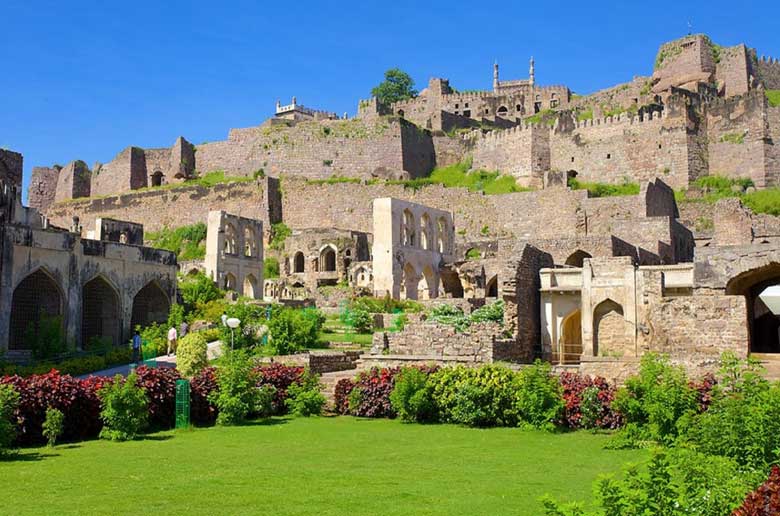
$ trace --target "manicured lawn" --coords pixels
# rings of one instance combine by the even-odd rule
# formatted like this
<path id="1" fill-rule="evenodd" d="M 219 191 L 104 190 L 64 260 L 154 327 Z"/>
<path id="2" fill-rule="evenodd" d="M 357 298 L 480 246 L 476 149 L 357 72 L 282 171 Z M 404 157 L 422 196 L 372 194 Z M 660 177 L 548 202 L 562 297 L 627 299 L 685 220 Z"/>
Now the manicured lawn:
<path id="1" fill-rule="evenodd" d="M 401 515 L 540 515 L 539 497 L 546 492 L 567 500 L 589 498 L 591 483 L 599 473 L 618 471 L 624 462 L 644 460 L 646 451 L 603 451 L 605 437 L 584 432 L 556 434 L 510 429 L 477 430 L 445 425 L 416 425 L 387 420 L 342 418 L 280 419 L 233 428 L 214 428 L 154 434 L 141 441 L 118 443 L 94 441 L 48 448 L 26 449 L 14 459 L 0 462 L 2 514 L 150 514 Z"/>

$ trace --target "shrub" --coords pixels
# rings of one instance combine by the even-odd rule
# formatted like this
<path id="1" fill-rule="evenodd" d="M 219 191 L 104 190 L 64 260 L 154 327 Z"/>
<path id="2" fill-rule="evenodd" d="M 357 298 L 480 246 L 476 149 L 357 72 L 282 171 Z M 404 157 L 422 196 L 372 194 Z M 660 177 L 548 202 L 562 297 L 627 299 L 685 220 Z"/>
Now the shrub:
<path id="1" fill-rule="evenodd" d="M 388 295 L 384 297 L 374 297 L 366 296 L 354 298 L 350 301 L 350 309 L 356 310 L 361 309 L 371 313 L 388 313 L 388 314 L 405 312 L 412 313 L 423 311 L 423 307 L 420 303 L 410 300 L 398 300 L 394 299 Z"/>
<path id="2" fill-rule="evenodd" d="M 61 410 L 65 416 L 63 440 L 79 440 L 97 437 L 102 425 L 100 419 L 101 404 L 97 392 L 107 380 L 102 377 L 92 377 L 80 380 L 53 370 L 45 374 L 29 376 L 25 378 L 18 376 L 0 378 L 0 384 L 12 385 L 20 395 L 18 410 L 16 414 L 18 424 L 17 443 L 22 445 L 41 444 L 45 443 L 42 431 L 46 411 L 49 407 Z"/>
<path id="3" fill-rule="evenodd" d="M 559 504 L 549 497 L 543 499 L 546 516 L 588 516 L 683 515 L 720 516 L 728 514 L 740 503 L 755 481 L 754 475 L 741 470 L 735 462 L 728 459 L 703 455 L 689 450 L 674 450 L 667 452 L 658 450 L 653 455 L 646 468 L 629 465 L 621 479 L 602 477 L 593 486 L 598 509 L 586 512 L 581 504 Z"/>
<path id="4" fill-rule="evenodd" d="M 217 408 L 209 399 L 211 393 L 217 390 L 216 376 L 214 372 L 216 368 L 208 367 L 199 372 L 190 382 L 191 401 L 190 410 L 190 415 L 192 423 L 198 425 L 209 425 L 215 422 L 217 415 Z"/>
<path id="5" fill-rule="evenodd" d="M 350 378 L 343 378 L 338 381 L 334 390 L 334 406 L 336 413 L 344 415 L 349 413 L 349 397 L 355 386 L 355 384 Z"/>
<path id="6" fill-rule="evenodd" d="M 269 256 L 264 258 L 264 270 L 263 275 L 264 279 L 269 279 L 278 278 L 280 274 L 280 265 L 278 260 L 273 257 Z"/>
<path id="7" fill-rule="evenodd" d="M 321 415 L 326 400 L 321 391 L 321 387 L 318 376 L 307 372 L 300 380 L 299 382 L 291 384 L 288 389 L 285 404 L 289 410 L 293 415 L 306 417 L 314 415 Z"/>
<path id="8" fill-rule="evenodd" d="M 64 339 L 62 318 L 58 316 L 52 317 L 44 317 L 40 319 L 37 329 L 31 324 L 24 333 L 25 342 L 31 347 L 33 357 L 37 359 L 47 359 L 55 355 L 65 352 L 67 347 Z"/>
<path id="9" fill-rule="evenodd" d="M 625 381 L 625 386 L 617 391 L 613 407 L 629 423 L 634 424 L 648 439 L 670 444 L 679 434 L 678 423 L 682 418 L 696 412 L 697 408 L 697 394 L 689 385 L 684 369 L 670 364 L 667 357 L 649 353 L 642 356 L 639 375 L 630 377 Z"/>
<path id="10" fill-rule="evenodd" d="M 176 367 L 182 376 L 190 378 L 195 375 L 208 365 L 207 351 L 208 347 L 207 341 L 201 333 L 187 333 L 179 342 L 177 350 Z"/>
<path id="11" fill-rule="evenodd" d="M 259 392 L 257 388 L 258 374 L 253 367 L 250 359 L 244 350 L 237 350 L 226 353 L 221 359 L 220 366 L 215 370 L 217 390 L 210 393 L 209 400 L 218 408 L 217 425 L 234 425 L 242 423 L 257 407 L 259 399 Z"/>
<path id="12" fill-rule="evenodd" d="M 516 404 L 518 416 L 524 424 L 537 428 L 552 429 L 563 411 L 564 405 L 559 380 L 551 374 L 551 364 L 536 360 L 533 365 L 522 369 L 519 373 L 517 383 Z"/>
<path id="13" fill-rule="evenodd" d="M 12 446 L 16 438 L 16 433 L 15 414 L 19 405 L 20 400 L 20 396 L 16 389 L 11 385 L 6 385 L 0 384 L 0 457 Z"/>
<path id="14" fill-rule="evenodd" d="M 113 366 L 127 364 L 131 359 L 131 351 L 129 347 L 118 347 L 109 350 L 103 355 L 73 356 L 57 362 L 37 362 L 31 365 L 0 364 L 0 376 L 9 376 L 18 375 L 24 377 L 45 374 L 54 369 L 62 373 L 77 376 L 109 368 Z"/>
<path id="15" fill-rule="evenodd" d="M 373 327 L 373 318 L 369 312 L 361 308 L 350 308 L 348 307 L 340 313 L 339 317 L 341 322 L 355 331 L 359 333 L 370 333 Z"/>
<path id="16" fill-rule="evenodd" d="M 733 516 L 770 516 L 780 514 L 780 468 L 776 465 L 771 468 L 770 473 L 766 481 L 755 490 L 748 495 L 742 504 L 733 512 Z"/>
<path id="17" fill-rule="evenodd" d="M 621 184 L 613 184 L 593 182 L 582 182 L 570 177 L 568 181 L 568 186 L 574 190 L 579 190 L 583 189 L 588 190 L 590 197 L 606 197 L 617 196 L 638 195 L 640 191 L 640 184 L 626 181 Z"/>
<path id="18" fill-rule="evenodd" d="M 138 386 L 144 389 L 148 402 L 148 422 L 151 427 L 157 429 L 165 429 L 173 427 L 175 422 L 176 382 L 181 377 L 178 371 L 172 368 L 150 368 L 142 365 L 136 371 Z"/>
<path id="19" fill-rule="evenodd" d="M 462 366 L 441 369 L 432 374 L 429 380 L 433 391 L 433 397 L 440 414 L 442 421 L 479 427 L 494 426 L 514 426 L 518 423 L 517 382 L 517 375 L 509 369 L 498 365 L 486 365 L 479 368 L 469 368 Z"/>
<path id="20" fill-rule="evenodd" d="M 148 417 L 148 402 L 144 389 L 137 385 L 137 375 L 133 373 L 125 379 L 120 375 L 116 375 L 113 380 L 102 387 L 98 393 L 101 401 L 101 411 L 100 416 L 104 426 L 100 433 L 100 438 L 116 441 L 124 441 L 133 439 L 146 428 Z"/>
<path id="21" fill-rule="evenodd" d="M 385 369 L 373 368 L 368 371 L 364 371 L 359 374 L 349 394 L 349 413 L 356 416 L 377 418 L 386 417 L 395 418 L 395 413 L 389 398 L 394 386 L 394 376 L 398 373 L 398 369 Z"/>
<path id="22" fill-rule="evenodd" d="M 395 384 L 390 396 L 391 405 L 401 419 L 408 422 L 429 422 L 438 420 L 438 415 L 432 389 L 428 382 L 428 375 L 418 368 L 408 367 L 402 369 L 395 379 Z"/>
<path id="23" fill-rule="evenodd" d="M 318 309 L 305 309 L 279 308 L 274 311 L 268 325 L 270 336 L 270 349 L 276 354 L 281 355 L 293 353 L 304 349 L 316 346 L 325 318 Z"/>
<path id="24" fill-rule="evenodd" d="M 194 275 L 188 275 L 178 282 L 178 287 L 186 313 L 191 313 L 195 311 L 197 307 L 222 298 L 224 294 L 215 284 L 213 280 L 201 272 Z"/>
<path id="25" fill-rule="evenodd" d="M 445 304 L 436 306 L 431 310 L 429 320 L 442 324 L 453 326 L 458 332 L 462 332 L 468 329 L 473 323 L 494 322 L 503 325 L 504 311 L 504 303 L 502 299 L 474 310 L 470 315 L 465 315 L 459 307 Z"/>
<path id="26" fill-rule="evenodd" d="M 147 232 L 145 236 L 145 244 L 149 246 L 167 250 L 175 253 L 180 261 L 203 259 L 205 256 L 205 244 L 207 228 L 205 223 L 200 222 L 192 225 L 178 227 L 173 229 L 165 228 L 156 232 Z"/>
<path id="27" fill-rule="evenodd" d="M 592 378 L 574 373 L 564 372 L 559 376 L 564 404 L 564 408 L 558 424 L 573 429 L 590 428 L 616 429 L 622 425 L 621 417 L 612 409 L 616 388 L 609 385 L 605 379 L 600 377 Z"/>
<path id="28" fill-rule="evenodd" d="M 64 414 L 59 410 L 55 408 L 47 408 L 45 420 L 42 429 L 43 436 L 47 439 L 47 443 L 49 447 L 53 447 L 63 432 L 64 418 Z"/>
<path id="29" fill-rule="evenodd" d="M 272 363 L 272 364 L 260 366 L 255 370 L 258 374 L 258 386 L 270 385 L 274 387 L 275 393 L 272 405 L 273 414 L 283 414 L 286 408 L 285 401 L 287 398 L 287 391 L 290 386 L 301 382 L 305 374 L 305 368 L 298 366 L 290 366 L 278 363 Z"/>
<path id="30" fill-rule="evenodd" d="M 231 332 L 230 328 L 221 324 L 221 319 L 219 322 L 220 340 L 229 345 L 232 341 L 235 349 L 248 348 L 258 344 L 257 332 L 259 328 L 267 323 L 266 318 L 266 310 L 263 306 L 251 303 L 243 302 L 238 302 L 225 307 L 225 314 L 231 318 L 238 318 L 241 322 L 241 326 Z M 218 319 L 222 316 L 220 313 Z"/>
<path id="31" fill-rule="evenodd" d="M 292 231 L 287 225 L 282 222 L 272 224 L 271 229 L 271 236 L 269 244 L 269 248 L 279 251 L 283 251 L 286 238 L 292 235 Z"/>

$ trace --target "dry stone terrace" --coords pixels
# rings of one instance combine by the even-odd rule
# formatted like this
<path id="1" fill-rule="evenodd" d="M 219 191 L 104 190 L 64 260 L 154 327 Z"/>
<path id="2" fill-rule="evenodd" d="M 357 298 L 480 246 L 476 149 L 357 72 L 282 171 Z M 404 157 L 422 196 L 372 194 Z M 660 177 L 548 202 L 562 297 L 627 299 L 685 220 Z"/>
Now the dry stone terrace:
<path id="1" fill-rule="evenodd" d="M 355 294 L 456 305 L 470 312 L 501 299 L 504 305 L 504 324 L 476 324 L 465 332 L 419 317 L 397 332 L 382 324 L 360 364 L 530 362 L 536 358 L 621 380 L 646 352 L 664 352 L 694 372 L 713 368 L 722 351 L 780 357 L 779 319 L 761 294 L 780 280 L 780 218 L 752 213 L 736 197 L 713 204 L 676 202 L 675 192 L 711 175 L 750 180 L 757 190 L 780 186 L 780 107 L 770 104 L 766 91 L 780 88 L 780 64 L 744 45 L 717 49 L 705 35 L 691 35 L 662 45 L 650 75 L 585 96 L 575 96 L 566 85 L 543 85 L 544 63 L 529 61 L 528 78 L 505 80 L 493 66 L 492 89 L 460 93 L 444 78 L 433 78 L 418 96 L 387 106 L 375 99 L 360 100 L 355 118 L 303 106 L 297 99 L 276 105 L 274 116 L 257 126 L 229 130 L 226 140 L 194 145 L 180 135 L 169 148 L 126 147 L 110 162 L 89 167 L 84 161 L 33 168 L 28 209 L 20 206 L 21 154 L 0 150 L 0 178 L 5 182 L 0 306 L 12 315 L 0 322 L 0 348 L 14 349 L 20 310 L 36 300 L 24 292 L 45 287 L 61 296 L 61 304 L 41 305 L 46 315 L 62 315 L 67 332 L 82 344 L 94 335 L 124 340 L 134 320 L 162 320 L 175 295 L 177 259 L 169 253 L 144 247 L 143 232 L 208 223 L 206 260 L 184 264 L 183 272 L 202 270 L 221 287 L 254 299 L 300 306 L 336 307 Z M 472 170 L 494 170 L 530 190 L 487 195 L 482 190 L 423 183 L 434 169 L 469 162 Z M 572 181 L 638 185 L 639 194 L 601 197 L 568 187 Z M 100 316 L 80 317 L 88 298 L 102 300 Z M 265 260 L 279 262 L 279 278 L 263 278 Z M 328 371 L 355 358 L 319 358 Z M 216 184 L 204 183 L 210 172 L 221 178 Z"/>

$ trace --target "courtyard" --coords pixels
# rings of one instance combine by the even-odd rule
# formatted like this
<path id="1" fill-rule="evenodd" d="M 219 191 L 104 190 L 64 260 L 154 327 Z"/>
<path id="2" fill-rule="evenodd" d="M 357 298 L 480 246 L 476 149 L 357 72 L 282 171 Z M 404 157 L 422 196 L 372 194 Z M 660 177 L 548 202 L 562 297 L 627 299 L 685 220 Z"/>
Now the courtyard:
<path id="1" fill-rule="evenodd" d="M 512 428 L 473 429 L 449 425 L 406 424 L 396 420 L 371 420 L 348 417 L 274 418 L 241 426 L 161 432 L 120 444 L 103 441 L 90 441 L 47 448 L 26 448 L 10 460 L 0 461 L 3 503 L 12 503 L 15 514 L 235 514 L 320 515 L 365 514 L 402 515 L 489 514 L 494 515 L 541 514 L 539 498 L 546 492 L 561 500 L 587 500 L 593 482 L 600 474 L 618 472 L 626 462 L 643 462 L 650 455 L 644 450 L 603 450 L 607 436 L 587 432 L 553 433 Z"/>

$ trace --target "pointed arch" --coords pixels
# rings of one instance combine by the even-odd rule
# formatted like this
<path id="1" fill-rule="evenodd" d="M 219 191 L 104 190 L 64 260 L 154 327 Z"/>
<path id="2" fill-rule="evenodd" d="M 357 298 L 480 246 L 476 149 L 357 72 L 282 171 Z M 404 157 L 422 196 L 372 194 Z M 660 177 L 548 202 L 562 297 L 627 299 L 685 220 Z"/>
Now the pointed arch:
<path id="1" fill-rule="evenodd" d="M 582 250 L 577 250 L 571 254 L 567 257 L 565 261 L 565 265 L 582 268 L 585 258 L 592 258 L 592 255 Z"/>
<path id="2" fill-rule="evenodd" d="M 257 280 L 253 274 L 247 274 L 244 279 L 243 288 L 243 295 L 256 300 L 258 292 L 257 285 Z"/>
<path id="3" fill-rule="evenodd" d="M 561 322 L 559 346 L 559 361 L 562 363 L 578 363 L 583 352 L 582 339 L 581 310 L 578 308 L 568 314 Z"/>
<path id="4" fill-rule="evenodd" d="M 426 250 L 433 250 L 434 243 L 433 238 L 433 227 L 431 219 L 429 215 L 426 212 L 421 219 L 420 244 L 421 247 Z"/>
<path id="5" fill-rule="evenodd" d="M 237 282 L 236 278 L 233 274 L 229 272 L 225 274 L 224 278 L 223 289 L 231 291 L 236 291 Z"/>
<path id="6" fill-rule="evenodd" d="M 135 329 L 137 326 L 144 327 L 154 323 L 163 323 L 167 321 L 170 308 L 170 301 L 168 296 L 160 286 L 157 281 L 153 280 L 148 283 L 134 296 L 132 308 L 131 325 L 131 329 Z"/>
<path id="7" fill-rule="evenodd" d="M 332 244 L 328 244 L 320 250 L 320 257 L 319 261 L 320 265 L 320 270 L 323 272 L 334 272 L 337 270 L 336 265 L 337 248 Z"/>
<path id="8" fill-rule="evenodd" d="M 31 349 L 33 342 L 42 336 L 42 331 L 48 326 L 59 326 L 61 334 L 63 329 L 63 304 L 64 296 L 62 290 L 52 275 L 45 268 L 41 267 L 30 273 L 19 282 L 13 292 L 12 297 L 9 330 L 9 350 L 22 350 Z"/>
<path id="9" fill-rule="evenodd" d="M 486 297 L 497 298 L 498 296 L 498 276 L 494 274 L 488 281 L 485 288 L 485 293 Z"/>
<path id="10" fill-rule="evenodd" d="M 244 257 L 259 257 L 258 239 L 254 228 L 250 226 L 246 226 L 244 229 Z"/>
<path id="11" fill-rule="evenodd" d="M 449 227 L 445 218 L 440 216 L 437 221 L 436 233 L 437 243 L 437 250 L 442 254 L 449 254 L 450 244 Z"/>
<path id="12" fill-rule="evenodd" d="M 402 226 L 402 236 L 401 241 L 402 245 L 412 247 L 416 246 L 416 221 L 414 215 L 408 208 L 403 211 Z"/>
<path id="13" fill-rule="evenodd" d="M 81 344 L 84 349 L 103 344 L 118 345 L 121 340 L 120 332 L 121 310 L 120 297 L 117 288 L 101 273 L 82 285 L 82 315 Z"/>
<path id="14" fill-rule="evenodd" d="M 432 299 L 437 297 L 438 287 L 435 274 L 430 266 L 426 266 L 419 278 L 417 286 L 417 299 Z"/>
<path id="15" fill-rule="evenodd" d="M 593 314 L 593 352 L 594 356 L 603 356 L 614 354 L 621 356 L 626 352 L 629 346 L 627 329 L 622 305 L 610 299 L 606 299 L 597 305 Z"/>
<path id="16" fill-rule="evenodd" d="M 418 275 L 413 265 L 408 263 L 403 267 L 400 289 L 400 295 L 401 299 L 409 299 L 416 300 L 418 292 Z"/>
<path id="17" fill-rule="evenodd" d="M 225 223 L 224 234 L 223 250 L 225 254 L 234 255 L 238 254 L 238 234 L 235 227 L 231 222 Z"/>
<path id="18" fill-rule="evenodd" d="M 305 258 L 303 252 L 299 251 L 295 253 L 293 260 L 293 273 L 303 273 L 305 270 Z"/>

